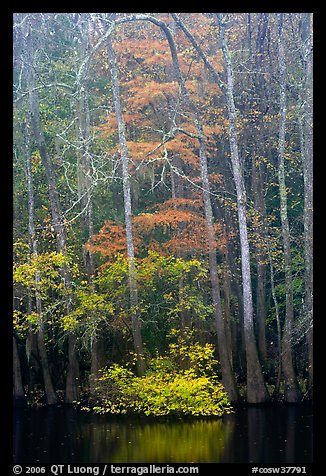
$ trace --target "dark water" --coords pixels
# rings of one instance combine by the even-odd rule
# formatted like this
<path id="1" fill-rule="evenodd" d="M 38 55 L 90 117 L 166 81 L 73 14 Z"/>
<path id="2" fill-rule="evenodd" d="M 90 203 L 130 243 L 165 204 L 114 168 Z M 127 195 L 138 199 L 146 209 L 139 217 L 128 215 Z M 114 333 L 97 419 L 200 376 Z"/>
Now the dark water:
<path id="1" fill-rule="evenodd" d="M 302 464 L 312 462 L 312 408 L 305 406 L 271 406 L 263 408 L 255 407 L 237 409 L 234 414 L 212 420 L 194 420 L 184 421 L 176 420 L 155 422 L 133 419 L 121 419 L 78 412 L 72 409 L 33 409 L 17 410 L 14 419 L 14 463 L 26 464 L 31 463 L 52 463 L 56 464 L 73 463 L 190 463 L 271 463 Z"/>

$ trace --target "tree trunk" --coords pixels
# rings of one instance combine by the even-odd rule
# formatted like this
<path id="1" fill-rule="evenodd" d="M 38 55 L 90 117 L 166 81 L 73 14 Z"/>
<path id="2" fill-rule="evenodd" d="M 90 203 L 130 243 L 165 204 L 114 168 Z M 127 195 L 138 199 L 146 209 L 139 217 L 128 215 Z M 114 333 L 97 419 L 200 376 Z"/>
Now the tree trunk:
<path id="1" fill-rule="evenodd" d="M 38 317 L 38 323 L 37 342 L 41 363 L 46 401 L 47 405 L 54 405 L 60 403 L 54 389 L 50 373 L 44 337 L 44 325 L 42 307 L 39 284 L 40 282 L 40 273 L 36 269 L 35 276 L 35 293 L 36 309 Z M 24 136 L 25 146 L 24 151 L 26 163 L 27 191 L 28 195 L 29 236 L 31 247 L 31 253 L 34 258 L 38 258 L 37 243 L 34 221 L 34 202 L 33 179 L 31 164 L 31 156 L 29 142 L 29 129 L 30 125 L 28 120 Z"/>
<path id="2" fill-rule="evenodd" d="M 227 264 L 229 268 L 231 275 L 231 288 L 233 292 L 237 299 L 238 305 L 238 319 L 239 323 L 238 328 L 240 340 L 240 344 L 241 345 L 237 346 L 236 352 L 238 357 L 239 363 L 242 368 L 242 362 L 246 362 L 245 351 L 244 319 L 243 312 L 243 296 L 241 286 L 239 282 L 241 278 L 240 278 L 236 263 L 237 256 L 236 255 L 236 251 L 233 242 L 229 241 L 227 244 Z M 234 230 L 235 228 L 232 217 L 228 210 L 225 207 L 225 222 L 228 230 Z"/>
<path id="3" fill-rule="evenodd" d="M 134 250 L 134 245 L 132 227 L 131 188 L 130 190 L 129 166 L 129 162 L 125 131 L 125 125 L 122 112 L 118 74 L 118 72 L 115 55 L 110 38 L 109 37 L 107 45 L 108 56 L 110 68 L 113 99 L 118 126 L 119 141 L 122 164 L 123 186 L 125 221 L 127 245 L 128 269 L 130 299 L 131 323 L 135 352 L 137 356 L 137 370 L 139 375 L 143 375 L 146 368 L 145 364 L 143 343 L 141 333 L 141 327 L 139 319 L 138 300 L 138 294 Z"/>
<path id="4" fill-rule="evenodd" d="M 233 369 L 234 353 L 233 339 L 232 335 L 231 314 L 231 285 L 230 274 L 229 269 L 226 269 L 223 275 L 222 282 L 223 280 L 223 287 L 222 285 L 224 304 L 224 320 L 226 339 L 226 347 L 229 354 L 229 358 L 232 369 Z M 225 258 L 225 262 L 227 263 L 227 258 Z"/>
<path id="5" fill-rule="evenodd" d="M 14 403 L 20 406 L 26 404 L 26 399 L 23 384 L 22 378 L 20 361 L 18 353 L 17 345 L 15 337 L 13 335 L 13 393 Z"/>
<path id="6" fill-rule="evenodd" d="M 304 307 L 305 318 L 307 323 L 308 366 L 309 388 L 311 393 L 313 386 L 313 53 L 312 30 L 312 13 L 304 13 L 303 18 L 302 27 L 303 55 L 305 66 L 304 89 L 305 93 L 304 102 L 304 145 L 302 157 L 303 167 L 304 189 L 304 248 L 305 270 L 305 284 Z"/>
<path id="7" fill-rule="evenodd" d="M 229 242 L 227 242 L 225 252 L 223 258 L 223 267 L 224 267 L 222 279 L 222 292 L 224 303 L 223 309 L 224 311 L 224 323 L 226 338 L 226 344 L 229 354 L 229 358 L 232 368 L 237 353 L 235 344 L 236 340 L 236 335 L 235 320 L 231 321 L 231 278 L 232 274 L 231 270 L 229 248 Z M 215 197 L 210 197 L 213 212 L 222 225 L 223 223 L 225 236 L 227 236 L 227 232 L 228 228 L 226 216 L 222 214 L 222 209 Z"/>
<path id="8" fill-rule="evenodd" d="M 93 211 L 93 206 L 91 192 L 91 156 L 89 148 L 91 139 L 90 124 L 90 115 L 86 82 L 87 69 L 85 69 L 83 77 L 79 80 L 77 95 L 77 119 L 76 127 L 77 139 L 79 144 L 77 169 L 78 173 L 78 196 L 80 201 L 81 213 L 81 218 L 82 251 L 84 264 L 91 289 L 94 289 L 93 279 L 95 271 L 94 259 L 92 253 L 86 249 L 86 243 L 92 240 L 94 234 Z M 91 343 L 91 369 L 89 381 L 91 398 L 96 398 L 96 385 L 99 374 L 99 369 L 104 366 L 103 349 L 103 340 L 99 330 L 97 328 Z M 81 47 L 83 56 L 86 58 L 90 53 L 90 44 L 87 32 L 83 26 L 83 22 L 81 22 L 80 31 L 82 42 Z"/>
<path id="9" fill-rule="evenodd" d="M 286 305 L 284 327 L 282 341 L 282 364 L 285 381 L 285 392 L 284 397 L 286 402 L 297 402 L 299 398 L 299 392 L 297 386 L 295 373 L 293 364 L 292 341 L 293 322 L 294 318 L 292 280 L 290 234 L 287 207 L 287 197 L 285 177 L 285 166 L 284 157 L 285 145 L 286 123 L 286 80 L 285 75 L 286 71 L 284 41 L 283 36 L 283 14 L 278 14 L 278 49 L 280 89 L 280 119 L 278 149 L 278 172 L 280 203 L 280 210 L 282 231 L 284 255 L 285 278 L 286 296 Z"/>
<path id="10" fill-rule="evenodd" d="M 79 79 L 77 91 L 77 117 L 76 128 L 77 140 L 79 145 L 78 150 L 78 161 L 77 165 L 78 181 L 78 196 L 80 201 L 81 211 L 81 226 L 83 249 L 83 258 L 88 277 L 90 283 L 94 272 L 94 262 L 92 253 L 85 249 L 85 245 L 92 237 L 94 233 L 92 200 L 91 193 L 91 154 L 89 149 L 91 140 L 90 121 L 90 116 L 86 78 L 88 69 L 85 69 L 83 76 Z M 90 42 L 87 31 L 83 25 L 83 14 L 78 14 L 81 18 L 80 34 L 82 42 L 81 47 L 83 58 L 90 56 Z"/>
<path id="11" fill-rule="evenodd" d="M 90 386 L 90 398 L 96 398 L 97 392 L 97 382 L 100 374 L 99 370 L 105 366 L 105 355 L 104 340 L 101 336 L 96 335 L 92 343 L 91 352 L 91 369 L 89 382 Z"/>
<path id="12" fill-rule="evenodd" d="M 247 399 L 248 403 L 260 403 L 265 402 L 269 398 L 263 377 L 261 366 L 259 360 L 254 331 L 253 322 L 253 309 L 249 244 L 247 227 L 246 208 L 246 196 L 240 160 L 238 150 L 236 131 L 236 114 L 233 93 L 233 73 L 231 61 L 224 34 L 224 27 L 221 13 L 218 17 L 220 29 L 220 35 L 221 43 L 224 59 L 226 65 L 227 83 L 227 99 L 229 126 L 229 137 L 232 171 L 236 189 L 238 218 L 240 238 L 243 295 L 244 313 L 244 327 L 247 363 Z"/>
<path id="13" fill-rule="evenodd" d="M 184 306 L 185 296 L 185 289 L 184 276 L 181 276 L 178 282 L 179 294 L 179 300 L 180 312 L 179 310 L 180 322 L 181 336 L 185 338 L 185 332 L 187 327 L 191 326 L 191 320 L 188 315 L 187 311 Z M 183 198 L 184 196 L 182 184 L 182 181 L 177 173 L 174 172 L 174 168 L 177 167 L 176 162 L 176 157 L 171 158 L 172 166 L 170 165 L 171 192 L 172 199 L 179 198 Z M 177 258 L 184 256 L 181 250 L 175 254 Z M 174 203 L 172 208 L 177 209 L 176 205 Z M 179 169 L 180 171 L 181 166 L 180 164 Z"/>
<path id="14" fill-rule="evenodd" d="M 203 195 L 207 235 L 208 240 L 210 276 L 215 317 L 218 339 L 218 349 L 222 372 L 222 382 L 226 390 L 231 401 L 237 401 L 239 397 L 234 378 L 230 356 L 231 349 L 227 347 L 228 343 L 223 317 L 220 293 L 220 286 L 217 268 L 216 245 L 216 240 L 213 222 L 212 208 L 211 204 L 207 162 L 205 138 L 201 122 L 196 118 L 196 125 L 198 134 L 201 172 Z"/>
<path id="15" fill-rule="evenodd" d="M 26 337 L 25 350 L 28 364 L 29 372 L 29 376 L 28 389 L 30 393 L 34 390 L 37 377 L 40 369 L 39 360 L 39 356 L 37 340 L 37 336 L 34 331 L 33 327 L 31 323 L 29 323 L 29 331 L 27 339 Z M 32 299 L 31 292 L 32 291 L 28 290 L 28 302 L 27 309 L 29 315 L 32 311 Z M 32 244 L 30 240 L 29 243 L 30 249 L 32 249 Z"/>
<path id="16" fill-rule="evenodd" d="M 258 215 L 258 218 L 256 228 L 256 232 L 259 237 L 257 241 L 256 253 L 257 267 L 256 304 L 258 335 L 258 346 L 260 358 L 262 362 L 265 362 L 267 357 L 266 340 L 266 297 L 265 293 L 266 283 L 266 263 L 265 242 L 266 238 L 265 227 L 265 208 L 262 173 L 260 164 L 257 165 L 255 157 L 253 157 L 252 170 L 252 185 L 255 211 Z"/>
<path id="17" fill-rule="evenodd" d="M 271 252 L 269 242 L 267 245 L 268 251 L 268 255 L 270 271 L 270 275 L 271 291 L 273 299 L 274 304 L 276 321 L 277 327 L 277 346 L 278 354 L 277 363 L 278 361 L 277 370 L 277 377 L 276 382 L 273 393 L 273 397 L 278 398 L 280 389 L 282 370 L 282 359 L 281 355 L 282 349 L 281 323 L 280 322 L 279 307 L 275 289 L 274 271 Z"/>
<path id="18" fill-rule="evenodd" d="M 25 62 L 27 65 L 27 79 L 29 95 L 29 102 L 34 136 L 39 149 L 47 180 L 53 225 L 55 231 L 57 244 L 57 251 L 60 253 L 66 253 L 66 233 L 63 221 L 53 166 L 47 147 L 41 124 L 39 108 L 39 101 L 36 86 L 33 55 L 33 47 L 31 35 L 27 24 L 27 31 L 22 33 L 25 34 Z M 71 404 L 77 398 L 79 393 L 78 384 L 79 379 L 78 364 L 75 348 L 76 342 L 76 337 L 71 333 L 68 339 L 68 361 L 65 402 Z M 69 314 L 70 309 L 69 298 L 69 294 L 71 287 L 71 279 L 67 265 L 61 269 L 61 273 L 68 296 L 66 302 L 66 313 Z"/>
<path id="19" fill-rule="evenodd" d="M 266 267 L 265 263 L 259 260 L 257 264 L 257 313 L 258 335 L 258 347 L 261 361 L 265 363 L 267 358 L 266 337 L 266 302 L 265 298 L 266 276 Z"/>

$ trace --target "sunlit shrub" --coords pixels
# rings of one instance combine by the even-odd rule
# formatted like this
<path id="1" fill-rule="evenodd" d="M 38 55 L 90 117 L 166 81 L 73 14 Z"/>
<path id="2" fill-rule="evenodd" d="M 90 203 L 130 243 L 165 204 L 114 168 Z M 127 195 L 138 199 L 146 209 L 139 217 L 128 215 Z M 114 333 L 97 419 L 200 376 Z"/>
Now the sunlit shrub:
<path id="1" fill-rule="evenodd" d="M 148 369 L 145 375 L 141 377 L 136 376 L 131 366 L 114 364 L 103 370 L 98 384 L 98 402 L 90 409 L 97 413 L 104 413 L 119 414 L 134 413 L 150 416 L 181 415 L 206 416 L 211 415 L 220 416 L 231 411 L 230 403 L 222 385 L 218 380 L 215 374 L 217 361 L 213 358 L 214 348 L 211 344 L 200 345 L 198 342 L 190 343 L 183 338 L 179 337 L 176 343 L 171 343 L 165 355 L 151 359 L 148 364 Z"/>

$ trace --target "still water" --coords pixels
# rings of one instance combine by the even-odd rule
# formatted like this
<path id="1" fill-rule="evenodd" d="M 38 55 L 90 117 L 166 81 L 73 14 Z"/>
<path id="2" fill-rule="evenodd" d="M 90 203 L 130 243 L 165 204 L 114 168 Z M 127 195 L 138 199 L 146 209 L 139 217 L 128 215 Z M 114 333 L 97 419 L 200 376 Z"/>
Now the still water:
<path id="1" fill-rule="evenodd" d="M 312 408 L 307 406 L 269 406 L 261 407 L 237 408 L 233 414 L 217 419 L 153 421 L 92 415 L 65 408 L 45 409 L 30 409 L 16 410 L 14 418 L 14 463 L 22 464 L 35 463 L 52 463 L 56 464 L 73 463 L 234 463 L 267 463 L 300 464 L 312 462 Z"/>

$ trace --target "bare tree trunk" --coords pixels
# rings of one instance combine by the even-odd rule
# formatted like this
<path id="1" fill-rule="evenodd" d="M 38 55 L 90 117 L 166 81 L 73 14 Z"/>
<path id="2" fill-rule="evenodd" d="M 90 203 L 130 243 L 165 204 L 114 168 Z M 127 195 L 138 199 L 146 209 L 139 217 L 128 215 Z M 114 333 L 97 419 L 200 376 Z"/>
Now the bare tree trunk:
<path id="1" fill-rule="evenodd" d="M 91 140 L 90 121 L 90 116 L 86 78 L 88 70 L 86 67 L 83 75 L 78 83 L 77 98 L 77 119 L 76 127 L 77 139 L 79 144 L 77 169 L 78 173 L 78 196 L 80 201 L 81 213 L 81 218 L 82 250 L 84 264 L 87 274 L 90 287 L 94 289 L 93 279 L 95 271 L 94 259 L 92 253 L 86 249 L 86 242 L 91 241 L 94 234 L 93 211 L 93 206 L 91 192 L 91 154 L 89 149 Z M 99 374 L 99 369 L 104 366 L 103 347 L 103 340 L 99 330 L 96 328 L 91 344 L 91 370 L 89 380 L 91 398 L 96 397 L 96 385 Z M 81 49 L 83 57 L 86 58 L 90 53 L 90 44 L 87 30 L 84 26 L 83 19 L 84 14 L 79 14 L 78 20 L 81 20 L 79 26 L 81 38 Z"/>
<path id="2" fill-rule="evenodd" d="M 229 353 L 229 359 L 233 370 L 233 365 L 236 354 L 236 347 L 234 344 L 236 340 L 234 333 L 236 330 L 234 325 L 235 321 L 231 322 L 231 272 L 229 248 L 229 243 L 228 241 L 223 258 L 223 275 L 221 279 L 222 285 L 222 295 L 224 303 L 223 309 L 224 311 L 224 323 L 226 338 L 226 347 Z M 217 200 L 210 196 L 211 203 L 213 212 L 222 225 L 223 224 L 225 236 L 227 236 L 227 222 L 225 214 L 222 213 L 222 209 Z"/>
<path id="3" fill-rule="evenodd" d="M 250 258 L 246 212 L 246 195 L 238 149 L 236 131 L 236 114 L 233 95 L 233 73 L 231 61 L 224 34 L 224 27 L 222 15 L 218 14 L 221 44 L 226 67 L 227 79 L 227 100 L 229 119 L 229 137 L 232 171 L 236 189 L 241 252 L 242 279 L 244 312 L 244 324 L 247 364 L 247 401 L 250 403 L 260 403 L 265 402 L 269 398 L 264 381 L 257 350 L 253 324 L 253 309 Z"/>
<path id="4" fill-rule="evenodd" d="M 247 100 L 242 111 L 250 117 L 250 112 L 254 108 L 259 109 L 261 114 L 252 119 L 252 124 L 257 134 L 253 138 L 251 128 L 249 128 L 249 135 L 244 136 L 246 145 L 246 149 L 252 151 L 252 165 L 251 188 L 256 217 L 255 224 L 255 230 L 257 238 L 254 252 L 256 264 L 256 312 L 257 336 L 259 355 L 262 364 L 264 364 L 267 356 L 266 341 L 266 260 L 265 243 L 266 239 L 265 226 L 265 210 L 264 187 L 262 164 L 259 158 L 264 154 L 262 148 L 264 147 L 263 132 L 264 127 L 263 120 L 264 111 L 266 111 L 267 103 L 264 99 L 263 93 L 266 89 L 263 71 L 263 64 L 265 56 L 265 40 L 268 28 L 268 14 L 262 13 L 253 15 L 249 13 L 247 19 L 248 44 L 249 52 L 252 53 L 253 43 L 252 39 L 253 33 L 251 27 L 252 19 L 256 17 L 258 22 L 257 29 L 257 34 L 254 49 L 254 54 L 249 54 L 247 67 L 253 71 L 252 80 L 252 88 L 256 93 L 253 97 L 259 96 L 260 100 L 257 104 L 253 104 L 251 99 Z"/>
<path id="5" fill-rule="evenodd" d="M 131 313 L 131 324 L 135 351 L 137 355 L 137 368 L 139 375 L 143 375 L 146 368 L 145 364 L 143 343 L 141 333 L 141 327 L 139 319 L 138 300 L 138 294 L 134 250 L 134 244 L 132 228 L 132 219 L 131 196 L 129 172 L 129 162 L 125 131 L 125 125 L 122 112 L 117 65 L 114 51 L 112 47 L 111 38 L 109 38 L 107 45 L 108 56 L 111 76 L 112 92 L 116 116 L 118 124 L 118 131 L 121 157 L 122 163 L 123 185 L 124 206 L 127 246 L 127 255 L 128 259 L 130 303 Z"/>
<path id="6" fill-rule="evenodd" d="M 233 369 L 233 364 L 235 352 L 234 353 L 235 348 L 233 344 L 234 340 L 232 334 L 231 309 L 231 282 L 229 269 L 226 269 L 223 275 L 222 281 L 223 285 L 222 285 L 224 304 L 224 321 L 226 337 L 226 347 L 229 354 L 229 358 L 232 369 Z M 227 258 L 225 258 L 225 262 L 227 263 Z"/>
<path id="7" fill-rule="evenodd" d="M 44 326 L 42 306 L 39 283 L 40 283 L 40 273 L 36 269 L 35 276 L 35 293 L 36 309 L 38 317 L 38 323 L 37 342 L 41 363 L 46 401 L 47 405 L 54 405 L 60 403 L 54 389 L 50 373 L 47 354 L 45 345 L 44 330 Z M 28 120 L 25 130 L 24 139 L 25 144 L 24 151 L 26 163 L 27 190 L 28 196 L 29 235 L 31 247 L 31 253 L 35 259 L 38 257 L 37 244 L 34 221 L 34 202 L 33 179 L 31 164 L 31 155 L 29 143 L 29 131 L 30 125 Z"/>
<path id="8" fill-rule="evenodd" d="M 277 327 L 277 341 L 278 357 L 277 376 L 276 383 L 274 388 L 273 395 L 276 398 L 278 398 L 280 389 L 282 370 L 282 359 L 281 355 L 282 349 L 282 342 L 281 327 L 278 302 L 275 289 L 274 271 L 271 252 L 269 243 L 267 244 L 268 250 L 268 255 L 270 270 L 270 276 L 271 290 L 274 304 L 276 321 Z"/>
<path id="9" fill-rule="evenodd" d="M 280 120 L 278 150 L 278 172 L 282 234 L 283 239 L 285 276 L 286 298 L 286 306 L 284 326 L 282 341 L 282 364 L 285 381 L 285 393 L 284 397 L 286 402 L 297 402 L 299 397 L 299 392 L 297 386 L 295 373 L 293 363 L 292 340 L 293 322 L 294 318 L 293 299 L 291 253 L 290 234 L 287 207 L 287 197 L 285 177 L 285 168 L 284 157 L 285 145 L 286 123 L 286 80 L 285 75 L 286 71 L 284 41 L 283 34 L 283 15 L 281 12 L 278 16 L 278 46 L 279 64 L 280 86 Z"/>
<path id="10" fill-rule="evenodd" d="M 305 269 L 305 284 L 304 307 L 305 318 L 307 323 L 308 366 L 309 384 L 309 390 L 312 391 L 313 385 L 313 52 L 312 29 L 312 13 L 304 13 L 303 18 L 302 27 L 303 55 L 305 66 L 304 89 L 305 93 L 304 102 L 304 144 L 302 157 L 303 167 L 304 189 L 304 247 Z"/>
<path id="11" fill-rule="evenodd" d="M 259 244 L 257 248 L 257 283 L 256 292 L 257 296 L 256 300 L 257 316 L 258 338 L 258 345 L 259 353 L 262 363 L 265 363 L 267 358 L 266 335 L 266 270 L 267 266 L 266 245 L 267 238 L 266 233 L 266 209 L 264 191 L 265 175 L 263 165 L 260 160 L 257 165 L 254 157 L 253 160 L 253 174 L 252 178 L 253 184 L 253 193 L 255 209 L 259 216 L 257 231 L 260 236 Z M 265 75 L 260 73 L 262 73 L 266 47 L 266 39 L 269 29 L 268 23 L 269 19 L 269 15 L 265 13 L 260 13 L 258 29 L 256 40 L 255 55 L 255 64 L 252 65 L 253 69 L 257 72 L 254 76 L 254 83 L 256 91 L 262 95 L 265 92 L 266 101 L 261 103 L 259 108 L 261 112 L 259 119 L 260 123 L 259 128 L 258 137 L 255 142 L 255 149 L 257 146 L 257 152 L 260 156 L 259 149 L 264 143 L 263 132 L 264 127 L 263 122 L 263 116 L 268 108 L 268 96 L 266 96 L 266 82 Z"/>
<path id="12" fill-rule="evenodd" d="M 92 254 L 85 248 L 85 244 L 91 239 L 94 233 L 93 218 L 93 210 L 91 192 L 91 184 L 90 175 L 91 171 L 89 146 L 90 136 L 90 129 L 89 108 L 87 95 L 87 91 L 84 86 L 81 86 L 78 92 L 78 108 L 77 112 L 78 122 L 78 136 L 79 148 L 77 170 L 78 168 L 78 196 L 80 201 L 81 211 L 81 227 L 84 265 L 87 273 L 89 282 L 91 282 L 94 271 L 94 262 Z"/>
<path id="13" fill-rule="evenodd" d="M 227 347 L 228 342 L 224 323 L 223 316 L 220 293 L 220 286 L 217 268 L 216 251 L 216 241 L 213 223 L 213 216 L 210 195 L 210 191 L 208 175 L 205 138 L 201 122 L 196 118 L 196 125 L 198 134 L 201 172 L 203 195 L 207 235 L 208 240 L 210 276 L 215 317 L 218 339 L 218 349 L 222 372 L 222 382 L 226 390 L 231 401 L 237 401 L 239 397 L 234 378 L 230 356 L 231 349 Z"/>
<path id="14" fill-rule="evenodd" d="M 38 356 L 39 356 L 37 340 L 37 336 L 34 331 L 31 323 L 29 323 L 29 331 L 28 336 L 26 340 L 25 347 L 26 355 L 28 363 L 29 371 L 29 380 L 28 385 L 29 393 L 33 391 L 35 387 L 36 379 L 40 368 Z M 27 304 L 28 314 L 32 313 L 32 299 L 31 292 L 32 291 L 28 290 L 28 306 Z M 30 239 L 29 242 L 30 249 L 32 249 L 32 244 Z"/>
<path id="15" fill-rule="evenodd" d="M 81 209 L 81 225 L 83 249 L 83 259 L 90 283 L 94 272 L 94 262 L 92 253 L 85 249 L 85 243 L 91 239 L 94 233 L 92 200 L 91 193 L 91 162 L 90 143 L 91 139 L 90 122 L 90 115 L 86 80 L 88 69 L 85 69 L 84 73 L 77 84 L 77 117 L 76 130 L 79 147 L 77 168 L 78 176 L 78 193 Z M 85 19 L 82 17 L 86 14 L 78 14 L 80 22 L 81 50 L 84 59 L 90 55 L 90 42 L 87 29 L 83 26 Z"/>
<path id="16" fill-rule="evenodd" d="M 266 258 L 264 249 L 266 236 L 264 223 L 265 219 L 265 207 L 263 191 L 263 186 L 262 173 L 260 165 L 259 163 L 257 166 L 255 157 L 254 156 L 252 167 L 252 185 L 255 211 L 258 214 L 257 227 L 256 231 L 259 236 L 256 249 L 257 271 L 256 300 L 258 336 L 258 344 L 259 354 L 262 362 L 265 362 L 267 357 L 266 340 L 266 301 L 265 297 L 266 279 Z"/>
<path id="17" fill-rule="evenodd" d="M 236 254 L 232 240 L 227 243 L 228 250 L 227 251 L 227 264 L 230 270 L 231 276 L 231 288 L 237 299 L 238 303 L 238 309 L 239 331 L 241 342 L 240 340 L 240 345 L 236 347 L 236 352 L 239 358 L 239 363 L 246 360 L 245 355 L 245 342 L 244 327 L 243 304 L 243 296 L 241 286 L 239 283 L 240 277 L 235 263 L 236 259 Z M 225 222 L 228 230 L 235 230 L 235 225 L 231 216 L 227 209 L 225 207 Z"/>
<path id="18" fill-rule="evenodd" d="M 104 340 L 101 336 L 96 335 L 92 343 L 91 352 L 91 368 L 89 381 L 90 389 L 90 398 L 96 398 L 97 392 L 97 384 L 100 374 L 99 370 L 105 366 L 105 357 Z"/>
<path id="19" fill-rule="evenodd" d="M 15 404 L 20 405 L 25 405 L 26 401 L 22 378 L 20 361 L 18 353 L 17 345 L 15 337 L 13 335 L 13 396 Z"/>
<path id="20" fill-rule="evenodd" d="M 179 313 L 180 319 L 181 337 L 185 337 L 185 332 L 186 328 L 190 326 L 191 322 L 188 315 L 184 305 L 185 297 L 185 289 L 184 276 L 181 276 L 178 282 L 179 292 L 179 303 L 180 309 Z M 177 168 L 176 162 L 176 158 L 174 156 L 171 161 L 173 166 L 170 165 L 171 191 L 171 195 L 172 199 L 179 198 L 184 197 L 182 184 L 180 178 L 178 174 L 174 172 L 174 168 Z M 183 255 L 182 251 L 176 252 L 176 257 L 182 257 Z M 177 208 L 175 204 L 172 205 L 175 210 Z"/>
<path id="21" fill-rule="evenodd" d="M 63 222 L 58 192 L 55 179 L 55 175 L 52 162 L 47 147 L 41 124 L 39 108 L 39 101 L 36 86 L 33 55 L 34 54 L 31 33 L 29 30 L 30 26 L 27 24 L 27 31 L 23 32 L 25 41 L 25 62 L 27 66 L 27 79 L 29 94 L 29 102 L 34 136 L 39 149 L 47 180 L 53 225 L 56 236 L 57 246 L 57 252 L 66 253 L 66 230 Z M 76 355 L 76 336 L 73 334 L 69 334 L 68 347 L 68 365 L 67 372 L 65 401 L 69 404 L 78 399 L 79 390 L 78 386 L 79 378 L 79 367 Z M 68 294 L 66 305 L 66 312 L 69 313 L 70 309 L 69 294 L 71 287 L 71 278 L 67 266 L 63 266 L 61 272 L 65 287 Z"/>

